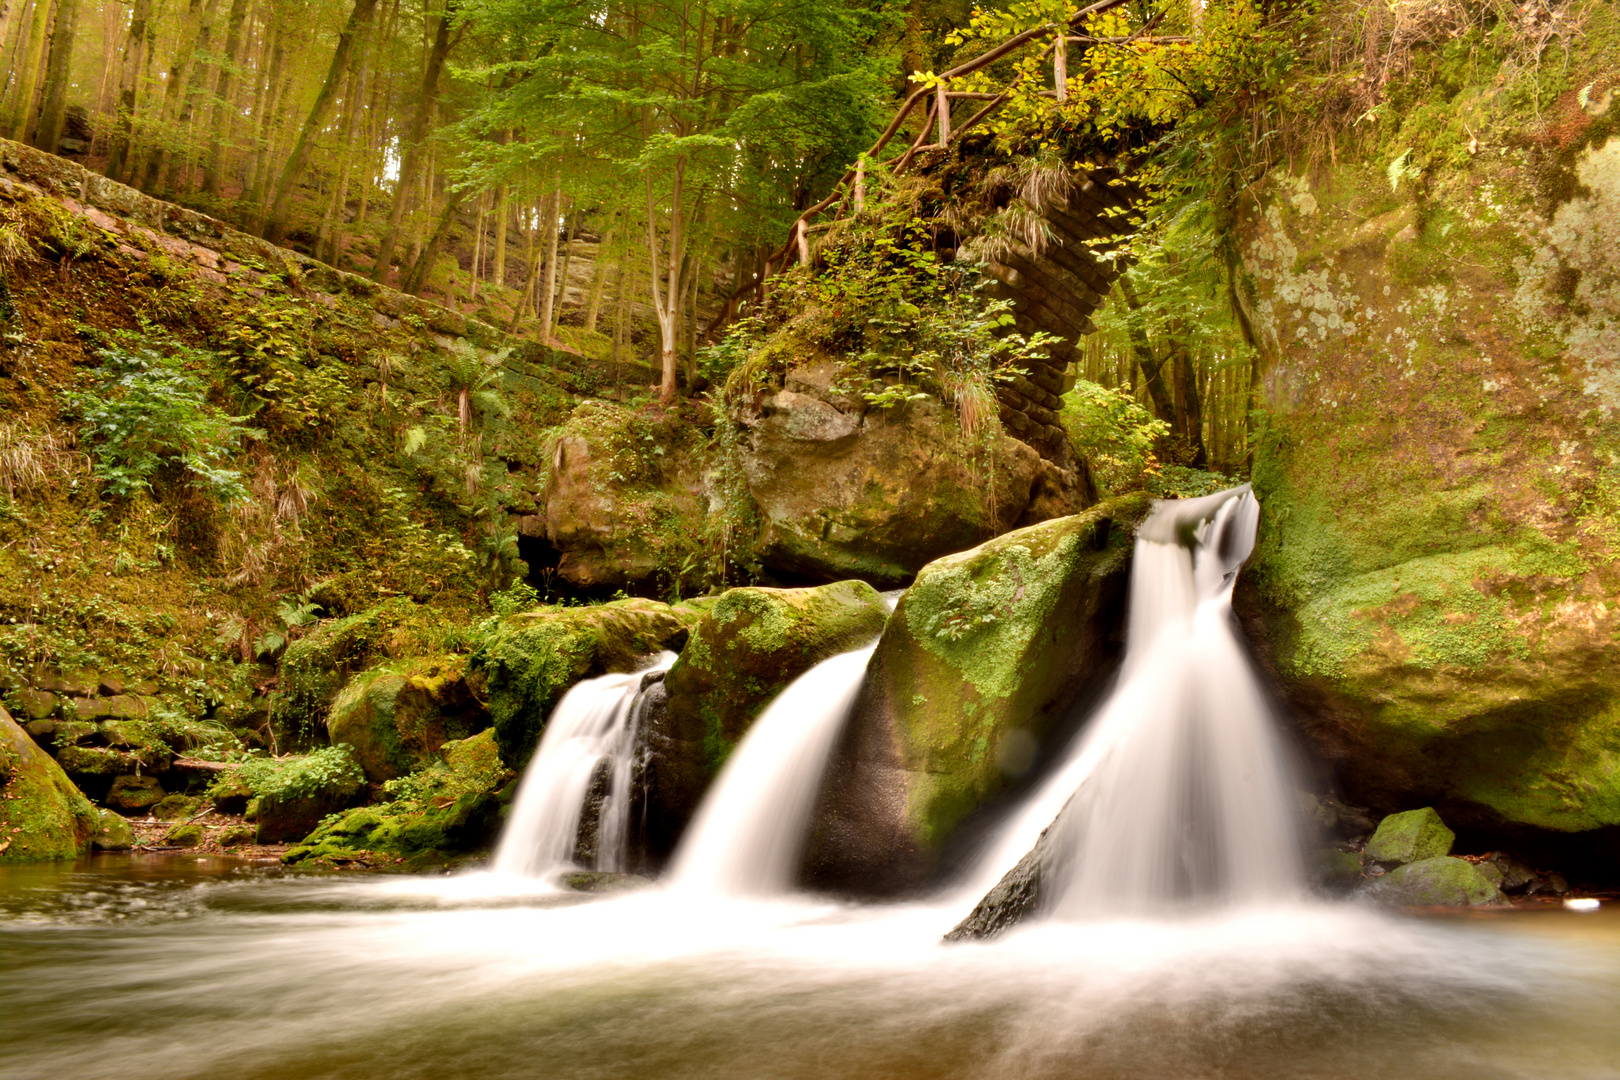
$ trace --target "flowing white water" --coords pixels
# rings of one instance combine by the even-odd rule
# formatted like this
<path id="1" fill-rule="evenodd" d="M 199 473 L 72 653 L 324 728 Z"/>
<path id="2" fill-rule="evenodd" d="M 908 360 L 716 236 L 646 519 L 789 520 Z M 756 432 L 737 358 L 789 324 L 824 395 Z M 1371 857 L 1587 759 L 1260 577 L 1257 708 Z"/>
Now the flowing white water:
<path id="1" fill-rule="evenodd" d="M 777 896 L 792 891 L 815 800 L 826 765 L 856 698 L 873 648 L 869 647 L 824 660 L 789 685 L 765 710 L 730 756 L 677 848 L 669 878 L 673 888 L 737 897 Z"/>
<path id="2" fill-rule="evenodd" d="M 1057 819 L 1047 875 L 1049 911 L 1066 918 L 1151 915 L 1195 903 L 1214 906 L 1289 902 L 1300 892 L 1301 871 L 1289 780 L 1271 717 L 1234 629 L 1230 595 L 1237 572 L 1253 548 L 1259 507 L 1247 486 L 1199 499 L 1158 503 L 1139 533 L 1133 565 L 1126 656 L 1117 688 L 1092 721 L 1071 755 L 997 838 L 970 886 L 981 893 L 1031 849 L 1041 832 Z"/>
<path id="3" fill-rule="evenodd" d="M 494 874 L 541 879 L 575 868 L 574 855 L 585 802 L 600 767 L 612 769 L 609 789 L 600 811 L 595 869 L 613 871 L 623 869 L 628 830 L 631 773 L 636 732 L 634 706 L 644 674 L 651 670 L 667 670 L 677 657 L 665 651 L 651 667 L 631 674 L 611 674 L 579 682 L 552 709 L 541 742 L 526 770 L 491 867 Z"/>

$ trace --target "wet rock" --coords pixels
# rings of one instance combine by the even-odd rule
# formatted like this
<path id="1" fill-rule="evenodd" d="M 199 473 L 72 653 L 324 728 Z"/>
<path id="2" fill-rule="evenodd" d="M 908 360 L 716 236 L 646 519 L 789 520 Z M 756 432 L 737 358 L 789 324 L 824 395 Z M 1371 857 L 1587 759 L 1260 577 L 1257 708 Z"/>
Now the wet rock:
<path id="1" fill-rule="evenodd" d="M 342 748 L 332 747 L 305 756 L 262 766 L 249 773 L 249 766 L 244 766 L 243 777 L 258 793 L 248 806 L 257 826 L 256 836 L 259 843 L 289 843 L 305 838 L 330 814 L 356 806 L 365 800 L 368 790 L 363 771 Z"/>
<path id="2" fill-rule="evenodd" d="M 1385 863 L 1412 863 L 1449 855 L 1456 836 L 1444 823 L 1434 808 L 1426 808 L 1388 815 L 1381 821 L 1377 830 L 1365 846 L 1364 852 L 1368 858 Z"/>
<path id="3" fill-rule="evenodd" d="M 115 809 L 133 812 L 147 812 L 167 795 L 159 780 L 149 775 L 123 775 L 114 779 L 106 797 L 107 804 Z"/>
<path id="4" fill-rule="evenodd" d="M 1492 852 L 1476 865 L 1480 872 L 1506 893 L 1517 893 L 1527 889 L 1539 880 L 1540 876 L 1520 859 L 1506 852 Z"/>
<path id="5" fill-rule="evenodd" d="M 231 815 L 243 814 L 254 795 L 252 787 L 243 779 L 238 771 L 232 770 L 218 775 L 209 787 L 207 796 L 220 813 Z"/>
<path id="6" fill-rule="evenodd" d="M 85 851 L 100 822 L 97 810 L 69 779 L 60 766 L 0 706 L 0 862 L 73 858 Z"/>
<path id="7" fill-rule="evenodd" d="M 1386 903 L 1405 906 L 1472 906 L 1499 905 L 1509 903 L 1500 889 L 1473 864 L 1463 859 L 1450 857 L 1432 857 L 1406 864 L 1377 879 L 1369 891 L 1374 898 Z"/>
<path id="8" fill-rule="evenodd" d="M 109 851 L 125 851 L 134 846 L 135 840 L 133 829 L 125 818 L 113 811 L 104 809 L 100 812 L 99 825 L 92 839 L 93 846 L 96 850 Z"/>
<path id="9" fill-rule="evenodd" d="M 945 936 L 945 941 L 964 941 L 992 938 L 1038 912 L 1042 893 L 1043 873 L 1047 863 L 1047 831 L 1043 833 L 1036 846 L 983 897 L 969 915 Z"/>
<path id="10" fill-rule="evenodd" d="M 829 768 L 813 825 L 807 872 L 815 883 L 846 892 L 886 893 L 916 885 L 932 873 L 945 843 L 963 820 L 1032 762 L 1029 746 L 1038 746 L 1080 694 L 1092 692 L 1108 677 L 1119 652 L 1132 534 L 1149 506 L 1145 497 L 1126 497 L 1079 514 L 1031 526 L 926 566 L 899 600 L 874 655 L 855 712 Z"/>
<path id="11" fill-rule="evenodd" d="M 220 833 L 219 842 L 222 847 L 233 847 L 255 843 L 256 839 L 256 829 L 249 825 L 244 824 L 228 826 Z"/>
<path id="12" fill-rule="evenodd" d="M 755 718 L 788 684 L 821 661 L 873 642 L 881 632 L 889 614 L 880 595 L 863 581 L 845 581 L 808 589 L 737 588 L 725 592 L 698 617 L 681 655 L 648 700 L 639 733 L 644 761 L 637 793 L 644 811 L 632 815 L 644 824 L 637 842 L 656 863 L 671 851 L 710 783 Z"/>
<path id="13" fill-rule="evenodd" d="M 606 673 L 633 671 L 662 649 L 681 649 L 697 612 L 637 598 L 588 607 L 543 608 L 506 618 L 469 660 L 469 675 L 479 674 L 485 679 L 496 742 L 508 767 L 520 770 L 532 754 L 550 710 L 568 687 L 583 678 Z"/>
<path id="14" fill-rule="evenodd" d="M 1311 852 L 1309 864 L 1317 882 L 1330 891 L 1346 891 L 1364 883 L 1364 866 L 1362 858 L 1354 853 L 1334 847 L 1322 847 Z"/>

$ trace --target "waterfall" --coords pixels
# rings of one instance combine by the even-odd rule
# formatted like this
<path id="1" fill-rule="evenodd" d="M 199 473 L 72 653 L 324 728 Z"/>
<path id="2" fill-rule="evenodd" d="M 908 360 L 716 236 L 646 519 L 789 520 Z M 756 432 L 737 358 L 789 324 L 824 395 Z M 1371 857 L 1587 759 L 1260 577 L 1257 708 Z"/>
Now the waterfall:
<path id="1" fill-rule="evenodd" d="M 869 647 L 828 658 L 802 675 L 773 700 L 732 753 L 677 848 L 670 875 L 672 887 L 727 896 L 768 896 L 791 892 L 806 840 L 810 818 L 825 768 L 857 697 L 873 647 Z"/>
<path id="2" fill-rule="evenodd" d="M 1155 914 L 1196 904 L 1215 906 L 1286 900 L 1300 891 L 1301 871 L 1290 782 L 1273 721 L 1234 627 L 1230 598 L 1237 572 L 1253 549 L 1259 505 L 1246 486 L 1197 499 L 1158 502 L 1138 534 L 1132 570 L 1126 658 L 1117 685 L 1071 753 L 1005 830 L 983 864 L 977 885 L 992 884 L 1030 849 L 1048 825 L 1042 908 L 1064 918 Z"/>
<path id="3" fill-rule="evenodd" d="M 524 774 L 491 868 L 497 874 L 524 877 L 547 877 L 577 867 L 576 855 L 600 871 L 623 869 L 629 821 L 630 788 L 635 738 L 635 704 L 647 670 L 668 670 L 677 656 L 665 651 L 651 667 L 636 673 L 606 675 L 576 683 L 554 707 L 539 745 Z M 580 827 L 588 812 L 595 817 L 593 851 L 580 851 Z"/>

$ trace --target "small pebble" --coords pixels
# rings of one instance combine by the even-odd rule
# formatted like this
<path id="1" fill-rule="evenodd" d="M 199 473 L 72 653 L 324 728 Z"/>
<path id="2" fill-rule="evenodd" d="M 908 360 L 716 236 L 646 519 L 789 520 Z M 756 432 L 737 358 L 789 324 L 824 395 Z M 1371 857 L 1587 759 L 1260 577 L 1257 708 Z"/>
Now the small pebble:
<path id="1" fill-rule="evenodd" d="M 1563 900 L 1563 906 L 1567 909 L 1579 912 L 1590 912 L 1598 910 L 1601 905 L 1600 900 L 1593 898 L 1576 898 Z"/>

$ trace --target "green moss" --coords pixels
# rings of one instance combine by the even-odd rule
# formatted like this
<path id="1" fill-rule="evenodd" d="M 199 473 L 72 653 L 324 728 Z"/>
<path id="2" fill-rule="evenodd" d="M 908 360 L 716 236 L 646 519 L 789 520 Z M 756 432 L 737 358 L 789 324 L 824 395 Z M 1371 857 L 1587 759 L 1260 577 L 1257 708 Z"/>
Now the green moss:
<path id="1" fill-rule="evenodd" d="M 314 631 L 290 644 L 280 661 L 280 684 L 270 703 L 272 719 L 286 731 L 308 736 L 324 727 L 329 708 L 349 674 L 365 666 L 368 660 L 386 648 L 386 638 L 410 617 L 415 606 L 406 598 L 396 598 L 352 616 L 320 622 Z"/>
<path id="2" fill-rule="evenodd" d="M 4 708 L 0 708 L 0 862 L 60 859 L 71 859 L 83 853 L 100 826 L 100 813 L 71 782 L 60 767 L 18 726 Z"/>
<path id="3" fill-rule="evenodd" d="M 866 582 L 851 580 L 810 589 L 737 588 L 724 592 L 695 624 L 684 650 L 666 677 L 671 730 L 683 741 L 701 742 L 709 776 L 717 772 L 754 719 L 791 681 L 823 660 L 871 642 L 882 630 L 888 613 L 880 595 Z"/>
<path id="4" fill-rule="evenodd" d="M 514 775 L 501 764 L 493 729 L 443 745 L 443 759 L 385 786 L 388 802 L 331 815 L 304 842 L 290 849 L 283 858 L 293 864 L 361 864 L 407 870 L 451 856 L 475 851 L 492 841 L 500 826 L 501 792 Z"/>
<path id="5" fill-rule="evenodd" d="M 534 750 L 551 708 L 570 685 L 590 675 L 634 670 L 643 658 L 684 642 L 691 614 L 651 600 L 631 599 L 590 607 L 543 608 L 504 619 L 468 660 L 469 671 L 481 673 L 486 680 L 490 713 L 503 760 L 514 767 L 520 767 Z"/>
<path id="6" fill-rule="evenodd" d="M 1447 827 L 1433 808 L 1423 808 L 1386 816 L 1366 845 L 1365 853 L 1369 858 L 1382 862 L 1409 863 L 1449 855 L 1456 835 Z"/>
<path id="7" fill-rule="evenodd" d="M 1414 862 L 1400 867 L 1377 881 L 1373 894 L 1387 902 L 1413 906 L 1467 906 L 1502 905 L 1508 902 L 1498 887 L 1472 864 L 1460 858 L 1436 857 Z"/>
<path id="8" fill-rule="evenodd" d="M 907 819 L 919 846 L 935 851 L 959 822 L 1005 783 L 997 759 L 1002 740 L 1017 729 L 1039 737 L 1054 720 L 1058 701 L 1082 676 L 1073 665 L 1084 662 L 1095 674 L 1108 647 L 1105 626 L 1121 603 L 1134 527 L 1147 512 L 1147 496 L 1126 496 L 1076 516 L 1041 523 L 927 565 L 900 600 L 874 660 L 895 725 L 902 765 L 907 770 Z"/>

